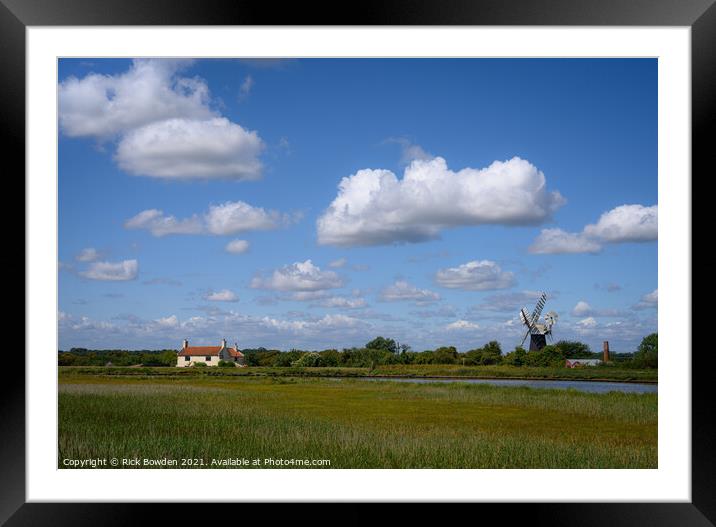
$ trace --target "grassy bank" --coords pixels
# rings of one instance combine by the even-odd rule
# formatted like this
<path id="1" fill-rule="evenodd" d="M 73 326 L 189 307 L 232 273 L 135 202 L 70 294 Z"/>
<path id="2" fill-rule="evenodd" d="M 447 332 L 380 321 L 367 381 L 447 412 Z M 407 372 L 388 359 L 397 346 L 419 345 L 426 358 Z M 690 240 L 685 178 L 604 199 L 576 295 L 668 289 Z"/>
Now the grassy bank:
<path id="1" fill-rule="evenodd" d="M 59 408 L 59 467 L 63 458 L 196 458 L 204 460 L 231 458 L 330 459 L 330 468 L 657 468 L 657 396 L 653 394 L 592 394 L 566 390 L 541 390 L 458 384 L 365 383 L 349 379 L 333 380 L 312 378 L 193 376 L 149 376 L 126 377 L 84 374 L 64 370 L 60 377 Z"/>
<path id="2" fill-rule="evenodd" d="M 328 367 L 315 368 L 283 367 L 211 368 L 138 367 L 59 367 L 60 376 L 80 374 L 114 376 L 165 376 L 192 377 L 256 376 L 283 377 L 354 377 L 377 376 L 418 377 L 512 378 L 580 380 L 605 380 L 631 382 L 657 382 L 659 372 L 655 369 L 638 370 L 609 367 L 575 368 L 516 367 L 499 365 L 489 366 L 429 365 L 391 365 L 377 367 L 373 369 L 366 368 Z"/>

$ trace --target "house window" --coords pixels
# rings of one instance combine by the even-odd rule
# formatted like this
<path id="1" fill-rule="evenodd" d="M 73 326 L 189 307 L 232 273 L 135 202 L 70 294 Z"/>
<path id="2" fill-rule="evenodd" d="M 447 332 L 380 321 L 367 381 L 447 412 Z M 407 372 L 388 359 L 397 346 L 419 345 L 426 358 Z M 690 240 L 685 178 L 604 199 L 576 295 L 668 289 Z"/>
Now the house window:
<path id="1" fill-rule="evenodd" d="M 212 359 L 212 357 L 210 356 L 206 356 L 205 358 L 207 362 L 210 362 Z"/>
<path id="2" fill-rule="evenodd" d="M 191 359 L 190 356 L 185 356 L 184 358 L 185 362 L 191 361 L 189 360 Z"/>

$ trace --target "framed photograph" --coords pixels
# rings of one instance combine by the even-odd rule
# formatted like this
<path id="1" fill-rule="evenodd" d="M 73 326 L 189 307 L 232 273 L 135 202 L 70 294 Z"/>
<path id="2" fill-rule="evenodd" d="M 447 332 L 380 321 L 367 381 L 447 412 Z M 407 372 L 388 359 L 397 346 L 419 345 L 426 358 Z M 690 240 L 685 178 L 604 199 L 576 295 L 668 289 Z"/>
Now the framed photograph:
<path id="1" fill-rule="evenodd" d="M 586 2 L 457 2 L 448 9 L 435 3 L 384 2 L 348 20 L 291 8 L 279 14 L 249 3 L 228 6 L 191 3 L 168 13 L 140 2 L 69 4 L 1 1 L 0 32 L 5 73 L 1 82 L 8 151 L 26 175 L 26 338 L 24 363 L 5 387 L 2 518 L 10 525 L 57 523 L 59 509 L 67 523 L 128 522 L 140 503 L 370 502 L 530 503 L 504 512 L 510 519 L 525 513 L 542 525 L 579 514 L 585 524 L 711 525 L 716 517 L 709 382 L 710 356 L 693 350 L 691 301 L 692 175 L 710 159 L 716 10 L 710 1 L 594 6 Z"/>

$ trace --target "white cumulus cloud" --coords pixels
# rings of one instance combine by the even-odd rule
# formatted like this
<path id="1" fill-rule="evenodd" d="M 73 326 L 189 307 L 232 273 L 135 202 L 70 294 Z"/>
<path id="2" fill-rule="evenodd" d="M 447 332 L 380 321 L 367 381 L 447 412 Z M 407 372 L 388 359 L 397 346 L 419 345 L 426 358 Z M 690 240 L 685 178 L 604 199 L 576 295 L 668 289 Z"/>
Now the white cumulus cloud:
<path id="1" fill-rule="evenodd" d="M 453 268 L 441 269 L 436 273 L 436 282 L 441 286 L 446 288 L 470 290 L 476 291 L 493 290 L 509 288 L 515 283 L 513 272 L 503 271 L 497 263 L 487 260 L 471 261 Z"/>
<path id="2" fill-rule="evenodd" d="M 632 308 L 640 310 L 658 307 L 658 289 L 656 289 L 651 292 L 642 296 L 641 300 Z"/>
<path id="3" fill-rule="evenodd" d="M 288 218 L 277 211 L 268 211 L 260 207 L 254 207 L 242 201 L 236 201 L 210 206 L 209 210 L 205 217 L 206 228 L 209 233 L 217 235 L 229 235 L 247 231 L 262 230 L 268 230 L 276 228 L 282 223 L 288 222 Z"/>
<path id="4" fill-rule="evenodd" d="M 573 307 L 572 314 L 575 316 L 584 316 L 588 315 L 593 312 L 592 307 L 586 302 L 581 300 Z"/>
<path id="5" fill-rule="evenodd" d="M 211 108 L 211 98 L 207 83 L 202 78 L 182 76 L 180 71 L 191 63 L 184 60 L 140 59 L 134 61 L 128 71 L 115 75 L 90 74 L 81 79 L 69 77 L 59 84 L 58 89 L 60 128 L 65 135 L 72 137 L 93 137 L 103 141 L 117 141 L 117 148 L 114 158 L 121 169 L 131 174 L 168 179 L 216 179 L 253 180 L 261 177 L 262 164 L 259 158 L 265 147 L 257 132 L 248 130 L 238 124 L 227 119 Z"/>
<path id="6" fill-rule="evenodd" d="M 420 305 L 434 302 L 440 299 L 439 294 L 426 289 L 421 289 L 411 284 L 404 280 L 399 280 L 391 285 L 383 289 L 380 295 L 381 301 L 414 301 Z"/>
<path id="7" fill-rule="evenodd" d="M 356 309 L 366 307 L 367 304 L 364 298 L 349 298 L 337 296 L 322 299 L 315 304 L 317 306 L 331 308 Z"/>
<path id="8" fill-rule="evenodd" d="M 245 240 L 237 239 L 231 241 L 225 246 L 225 250 L 230 253 L 235 254 L 241 254 L 246 252 L 249 248 L 249 242 Z"/>
<path id="9" fill-rule="evenodd" d="M 582 329 L 590 329 L 594 328 L 598 325 L 596 320 L 592 317 L 587 317 L 577 322 L 577 325 Z"/>
<path id="10" fill-rule="evenodd" d="M 658 236 L 658 210 L 657 205 L 647 207 L 637 204 L 632 205 L 622 205 L 602 214 L 597 223 L 585 226 L 584 234 L 591 238 L 595 238 L 608 243 L 635 242 L 654 241 Z"/>
<path id="11" fill-rule="evenodd" d="M 195 214 L 188 218 L 178 219 L 172 215 L 166 215 L 163 211 L 155 209 L 144 210 L 125 222 L 125 228 L 147 230 L 156 237 L 172 234 L 197 234 L 230 235 L 249 231 L 274 229 L 290 221 L 289 216 L 280 212 L 252 206 L 242 201 L 224 203 L 219 205 L 211 205 L 206 213 L 201 216 Z"/>
<path id="12" fill-rule="evenodd" d="M 528 161 L 516 157 L 504 162 L 498 161 L 483 169 L 465 168 L 456 172 L 449 169 L 444 158 L 437 157 L 430 159 L 415 159 L 406 167 L 402 180 L 389 170 L 363 169 L 341 180 L 337 196 L 317 222 L 318 240 L 320 244 L 343 246 L 360 246 L 423 241 L 437 237 L 442 229 L 456 226 L 490 224 L 513 225 L 534 225 L 544 221 L 566 201 L 558 192 L 547 191 L 545 175 Z"/>
<path id="13" fill-rule="evenodd" d="M 330 262 L 329 262 L 328 266 L 332 268 L 344 268 L 347 263 L 347 259 L 344 257 L 337 259 Z"/>
<path id="14" fill-rule="evenodd" d="M 303 262 L 297 262 L 275 269 L 269 276 L 256 276 L 251 282 L 251 287 L 257 289 L 265 289 L 281 291 L 302 291 L 307 292 L 338 288 L 343 287 L 343 279 L 333 271 L 323 271 L 309 259 Z"/>
<path id="15" fill-rule="evenodd" d="M 198 78 L 180 77 L 178 73 L 182 67 L 188 65 L 188 61 L 137 59 L 126 73 L 115 75 L 90 74 L 81 79 L 71 76 L 59 84 L 58 91 L 60 127 L 65 134 L 72 137 L 89 136 L 99 138 L 107 138 L 158 121 L 174 118 L 208 119 L 216 115 L 209 107 L 209 89 L 205 82 Z"/>
<path id="16" fill-rule="evenodd" d="M 85 248 L 76 256 L 76 260 L 80 262 L 91 262 L 97 260 L 100 256 L 97 250 L 93 248 Z"/>
<path id="17" fill-rule="evenodd" d="M 445 329 L 452 331 L 459 330 L 472 330 L 479 329 L 480 326 L 478 324 L 464 320 L 458 320 L 446 325 Z"/>
<path id="18" fill-rule="evenodd" d="M 93 280 L 112 281 L 123 281 L 132 280 L 136 278 L 138 271 L 138 263 L 136 259 L 132 259 L 115 263 L 109 262 L 92 262 L 87 270 L 80 272 L 80 275 Z"/>
<path id="19" fill-rule="evenodd" d="M 531 246 L 528 251 L 534 254 L 557 254 L 580 253 L 598 253 L 602 248 L 601 244 L 588 238 L 581 233 L 570 233 L 558 228 L 552 228 L 548 229 L 543 229 Z"/>
<path id="20" fill-rule="evenodd" d="M 147 125 L 127 133 L 119 143 L 115 157 L 120 168 L 131 174 L 173 179 L 220 179 L 253 180 L 261 177 L 262 164 L 258 157 L 265 147 L 255 131 L 248 131 L 239 125 L 224 118 L 215 118 L 203 121 L 175 118 Z"/>
<path id="21" fill-rule="evenodd" d="M 657 240 L 658 236 L 658 205 L 646 207 L 638 204 L 619 206 L 602 214 L 596 224 L 589 224 L 579 233 L 570 233 L 558 228 L 543 229 L 529 249 L 530 253 L 541 254 L 588 253 L 596 253 L 601 251 L 604 244 L 612 243 L 645 242 Z"/>
<path id="22" fill-rule="evenodd" d="M 178 219 L 171 215 L 165 215 L 162 210 L 150 209 L 141 212 L 126 221 L 124 225 L 126 229 L 138 229 L 149 230 L 154 236 L 159 237 L 171 234 L 199 234 L 203 232 L 203 226 L 202 221 L 197 215 L 184 219 Z"/>
<path id="23" fill-rule="evenodd" d="M 229 302 L 234 302 L 238 301 L 238 296 L 232 291 L 225 289 L 223 290 L 210 292 L 203 297 L 208 301 Z"/>

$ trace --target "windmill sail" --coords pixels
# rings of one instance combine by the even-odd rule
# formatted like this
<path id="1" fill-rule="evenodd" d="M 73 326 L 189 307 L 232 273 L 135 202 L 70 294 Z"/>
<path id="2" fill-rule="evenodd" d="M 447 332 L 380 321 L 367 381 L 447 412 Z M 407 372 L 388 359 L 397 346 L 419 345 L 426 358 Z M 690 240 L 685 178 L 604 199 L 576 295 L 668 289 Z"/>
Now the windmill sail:
<path id="1" fill-rule="evenodd" d="M 531 315 L 529 315 L 526 308 L 522 308 L 520 311 L 520 319 L 525 326 L 527 326 L 527 330 L 521 344 L 522 346 L 530 334 L 542 336 L 548 333 L 551 333 L 551 325 L 554 323 L 550 320 L 546 320 L 547 324 L 541 325 L 537 324 L 546 302 L 546 293 L 543 292 L 540 296 Z M 556 313 L 551 312 L 547 315 L 551 316 L 554 313 L 554 320 L 556 320 Z M 537 337 L 532 336 L 533 340 Z M 545 340 L 543 336 L 541 340 Z"/>
<path id="2" fill-rule="evenodd" d="M 542 293 L 536 305 L 531 317 L 531 325 L 535 324 L 539 318 L 546 302 L 546 294 Z"/>

